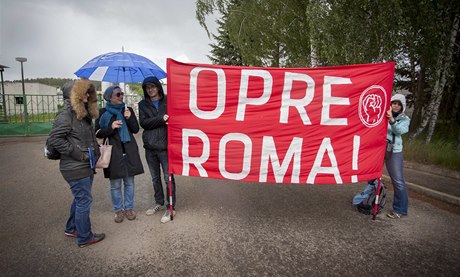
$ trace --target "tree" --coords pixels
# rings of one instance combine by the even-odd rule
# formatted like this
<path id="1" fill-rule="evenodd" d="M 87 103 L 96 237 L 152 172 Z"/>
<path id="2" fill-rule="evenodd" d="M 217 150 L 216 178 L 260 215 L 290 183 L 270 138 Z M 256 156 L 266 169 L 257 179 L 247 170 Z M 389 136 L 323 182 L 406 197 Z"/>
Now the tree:
<path id="1" fill-rule="evenodd" d="M 38 83 L 58 88 L 62 88 L 63 85 L 67 82 L 74 79 L 66 78 L 65 78 L 43 77 L 45 78 L 32 78 L 34 79 L 26 78 L 23 82 L 30 83 Z M 99 81 L 95 81 L 91 80 L 91 81 L 95 86 L 97 91 L 101 89 L 101 82 Z M 5 81 L 8 82 L 21 82 L 21 80 L 15 80 L 13 81 Z"/>
<path id="2" fill-rule="evenodd" d="M 450 106 L 442 103 L 443 96 L 448 89 L 452 90 L 452 101 L 458 101 L 459 86 L 453 86 L 453 69 L 458 67 L 459 59 L 454 59 L 455 53 L 459 52 L 458 31 L 458 14 L 460 2 L 452 0 L 325 0 L 312 1 L 292 0 L 242 0 L 230 8 L 226 0 L 197 0 L 197 19 L 205 27 L 204 17 L 218 10 L 227 17 L 222 19 L 228 33 L 229 41 L 240 49 L 244 64 L 261 66 L 294 67 L 304 67 L 320 65 L 335 65 L 378 62 L 394 60 L 396 63 L 395 88 L 405 88 L 411 93 L 408 98 L 414 110 L 411 128 L 414 138 L 421 134 L 428 125 L 426 143 L 430 142 L 440 115 L 444 115 Z"/>
<path id="3" fill-rule="evenodd" d="M 312 43 L 316 51 L 317 58 L 321 64 L 334 65 L 365 63 L 379 62 L 393 60 L 396 54 L 394 50 L 398 48 L 400 42 L 398 30 L 399 26 L 398 22 L 401 15 L 401 8 L 397 0 L 378 1 L 358 0 L 344 0 L 340 1 L 313 1 L 310 5 L 308 13 L 313 27 L 311 29 Z"/>
<path id="4" fill-rule="evenodd" d="M 217 43 L 213 44 L 210 44 L 211 48 L 211 55 L 208 55 L 208 57 L 211 61 L 214 64 L 235 65 L 239 66 L 244 65 L 242 58 L 240 49 L 231 42 L 229 34 L 227 25 L 228 19 L 228 12 L 225 12 L 222 17 L 222 18 L 217 20 L 218 26 L 218 35 L 212 35 Z M 233 0 L 231 4 L 236 7 L 239 1 Z"/>
<path id="5" fill-rule="evenodd" d="M 197 0 L 197 18 L 202 26 L 207 30 L 205 22 L 205 16 L 217 12 L 226 16 L 224 22 L 232 45 L 239 49 L 244 64 L 258 66 L 308 66 L 310 59 L 310 47 L 309 36 L 305 35 L 308 31 L 308 22 L 306 19 L 306 2 L 298 0 L 285 0 L 287 1 L 271 0 L 221 1 Z"/>
<path id="6" fill-rule="evenodd" d="M 142 84 L 138 83 L 130 83 L 129 86 L 130 90 L 143 97 L 144 95 L 143 89 L 142 88 Z"/>
<path id="7" fill-rule="evenodd" d="M 225 0 L 197 0 L 196 3 L 196 17 L 199 23 L 206 31 L 209 37 L 211 36 L 207 27 L 206 22 L 206 16 L 216 13 L 225 14 L 227 10 L 227 5 Z"/>
<path id="8" fill-rule="evenodd" d="M 452 27 L 441 33 L 440 48 L 437 57 L 438 58 L 434 78 L 433 80 L 434 84 L 432 93 L 426 112 L 418 129 L 413 133 L 412 138 L 415 138 L 423 132 L 429 122 L 429 126 L 425 142 L 428 143 L 431 141 L 438 117 L 440 105 L 449 75 L 451 74 L 450 70 L 452 69 L 452 63 L 457 36 L 459 29 L 460 12 L 458 6 L 453 10 L 453 19 L 447 21 L 452 24 Z M 448 19 L 452 18 L 452 11 L 447 10 L 442 12 Z"/>

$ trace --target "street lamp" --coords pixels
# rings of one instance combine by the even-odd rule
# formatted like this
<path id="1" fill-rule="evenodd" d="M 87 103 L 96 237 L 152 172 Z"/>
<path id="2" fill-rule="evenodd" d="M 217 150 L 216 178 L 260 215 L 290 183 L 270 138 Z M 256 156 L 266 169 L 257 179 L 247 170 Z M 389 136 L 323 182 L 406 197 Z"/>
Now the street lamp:
<path id="1" fill-rule="evenodd" d="M 16 57 L 15 60 L 21 63 L 22 87 L 23 93 L 24 116 L 25 124 L 26 135 L 27 135 L 28 123 L 28 116 L 26 98 L 25 91 L 24 76 L 23 67 L 23 63 L 27 61 L 27 58 L 23 57 Z"/>
<path id="2" fill-rule="evenodd" d="M 9 68 L 8 66 L 2 65 L 0 63 L 0 73 L 1 79 L 2 97 L 2 106 L 4 118 L 3 120 L 6 122 L 7 121 L 6 108 L 5 94 L 4 81 L 3 76 L 3 72 L 5 68 Z"/>

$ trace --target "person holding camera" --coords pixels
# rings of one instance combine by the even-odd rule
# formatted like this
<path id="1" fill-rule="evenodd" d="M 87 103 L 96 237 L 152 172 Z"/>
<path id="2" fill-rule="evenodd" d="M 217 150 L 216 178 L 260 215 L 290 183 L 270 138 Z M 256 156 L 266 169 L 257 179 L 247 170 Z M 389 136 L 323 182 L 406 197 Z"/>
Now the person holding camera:
<path id="1" fill-rule="evenodd" d="M 390 176 L 394 188 L 393 207 L 393 211 L 387 214 L 388 217 L 398 219 L 408 215 L 408 192 L 403 173 L 403 144 L 402 135 L 409 131 L 410 119 L 404 112 L 406 109 L 406 99 L 404 95 L 400 94 L 394 94 L 391 99 L 391 106 L 386 115 L 388 119 L 387 144 L 387 149 L 385 157 L 385 165 Z"/>

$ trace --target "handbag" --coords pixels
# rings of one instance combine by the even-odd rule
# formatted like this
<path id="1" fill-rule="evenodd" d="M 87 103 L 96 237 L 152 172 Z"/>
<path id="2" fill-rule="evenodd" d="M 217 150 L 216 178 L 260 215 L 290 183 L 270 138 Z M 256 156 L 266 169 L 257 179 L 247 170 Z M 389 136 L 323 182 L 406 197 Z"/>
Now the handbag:
<path id="1" fill-rule="evenodd" d="M 105 139 L 102 145 L 99 146 L 100 154 L 101 154 L 96 164 L 96 168 L 108 168 L 110 163 L 112 150 L 112 145 L 108 144 L 108 139 Z"/>

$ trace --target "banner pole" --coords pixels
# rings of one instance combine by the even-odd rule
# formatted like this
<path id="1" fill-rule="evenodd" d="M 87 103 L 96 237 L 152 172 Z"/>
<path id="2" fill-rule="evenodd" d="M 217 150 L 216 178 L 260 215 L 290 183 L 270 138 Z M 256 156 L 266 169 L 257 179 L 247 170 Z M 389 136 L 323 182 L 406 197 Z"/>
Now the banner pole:
<path id="1" fill-rule="evenodd" d="M 381 182 L 381 176 L 378 180 L 378 184 L 377 188 L 375 201 L 374 206 L 373 216 L 373 220 L 375 220 L 378 208 L 379 196 L 380 196 Z"/>
<path id="2" fill-rule="evenodd" d="M 170 219 L 173 220 L 173 200 L 172 183 L 172 176 L 170 173 L 168 177 L 169 181 L 169 201 L 170 207 L 169 205 L 170 213 Z"/>

